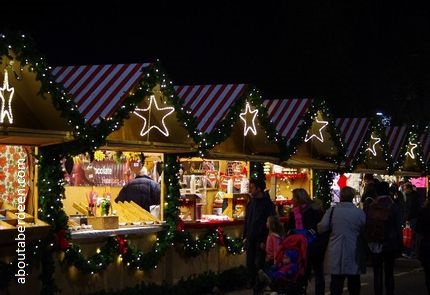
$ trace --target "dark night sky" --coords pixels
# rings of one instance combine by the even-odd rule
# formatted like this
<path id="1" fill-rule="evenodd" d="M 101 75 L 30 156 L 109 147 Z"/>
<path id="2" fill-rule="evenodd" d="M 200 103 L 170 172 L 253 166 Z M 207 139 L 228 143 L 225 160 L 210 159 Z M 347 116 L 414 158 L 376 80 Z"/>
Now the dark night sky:
<path id="1" fill-rule="evenodd" d="M 339 1 L 260 1 L 260 5 L 243 1 L 159 1 L 147 1 L 129 0 L 103 2 L 97 1 L 89 7 L 91 0 L 64 2 L 58 1 L 48 4 L 7 4 L 0 19 L 0 31 L 7 29 L 18 30 L 29 33 L 35 41 L 37 48 L 52 65 L 146 62 L 159 58 L 169 77 L 177 84 L 234 83 L 242 82 L 255 84 L 266 98 L 323 97 L 329 102 L 336 116 L 368 116 L 380 109 L 391 115 L 395 121 L 430 117 L 430 66 L 430 14 L 425 4 L 417 1 L 392 2 L 387 0 Z"/>

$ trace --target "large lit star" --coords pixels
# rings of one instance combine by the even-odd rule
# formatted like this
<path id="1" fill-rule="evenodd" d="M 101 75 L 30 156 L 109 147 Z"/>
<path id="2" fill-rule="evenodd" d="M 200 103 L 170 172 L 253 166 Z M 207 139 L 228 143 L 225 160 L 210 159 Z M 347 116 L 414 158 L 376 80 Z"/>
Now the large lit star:
<path id="1" fill-rule="evenodd" d="M 367 148 L 366 151 L 370 151 L 373 155 L 374 156 L 376 156 L 376 146 L 381 140 L 381 138 L 375 137 L 372 135 L 371 134 L 371 139 L 376 141 L 372 144 L 372 148 Z"/>
<path id="2" fill-rule="evenodd" d="M 139 117 L 143 119 L 143 126 L 139 135 L 143 136 L 149 133 L 151 129 L 156 129 L 160 132 L 165 136 L 169 136 L 169 131 L 166 126 L 164 120 L 175 111 L 173 107 L 168 107 L 160 108 L 158 105 L 154 95 L 151 95 L 149 99 L 149 103 L 148 107 L 144 109 L 136 108 L 133 113 Z M 151 116 L 151 112 L 161 113 L 159 114 L 161 115 L 156 117 L 162 117 L 161 122 L 162 126 L 152 125 L 150 120 Z"/>
<path id="3" fill-rule="evenodd" d="M 244 113 L 240 113 L 240 118 L 243 120 L 244 124 L 244 136 L 246 136 L 250 130 L 255 136 L 257 133 L 255 123 L 256 117 L 257 119 L 258 110 L 256 109 L 252 111 L 249 103 L 247 101 L 246 104 L 245 111 Z M 248 124 L 248 119 L 251 118 L 251 124 Z"/>
<path id="4" fill-rule="evenodd" d="M 9 87 L 8 76 L 7 70 L 5 68 L 4 75 L 3 87 L 0 87 L 1 111 L 0 109 L 0 123 L 4 123 L 4 119 L 7 115 L 9 123 L 11 124 L 13 123 L 12 106 L 12 101 L 14 93 L 14 89 L 13 87 Z M 5 92 L 9 93 L 5 97 Z"/>
<path id="5" fill-rule="evenodd" d="M 321 121 L 316 118 L 316 123 L 321 124 L 321 127 L 319 129 L 319 135 L 315 134 L 313 134 L 309 136 L 310 133 L 309 130 L 307 131 L 305 139 L 305 142 L 307 142 L 310 140 L 315 137 L 317 139 L 321 142 L 324 142 L 323 133 L 322 135 L 322 130 L 328 125 L 328 121 Z"/>
<path id="6" fill-rule="evenodd" d="M 417 144 L 416 144 L 409 142 L 408 149 L 406 153 L 405 154 L 405 155 L 409 155 L 412 159 L 415 159 L 414 149 L 417 148 Z"/>

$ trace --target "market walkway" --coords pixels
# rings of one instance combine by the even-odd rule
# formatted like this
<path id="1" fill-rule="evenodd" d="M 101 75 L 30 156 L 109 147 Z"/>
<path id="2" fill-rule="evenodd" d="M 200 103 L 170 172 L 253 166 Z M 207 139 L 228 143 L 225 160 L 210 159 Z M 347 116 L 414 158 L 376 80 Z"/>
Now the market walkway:
<path id="1" fill-rule="evenodd" d="M 396 294 L 400 295 L 405 294 L 410 294 L 412 289 L 414 294 L 415 295 L 427 295 L 427 292 L 425 288 L 424 275 L 422 268 L 418 260 L 405 258 L 401 257 L 396 261 L 395 274 L 395 280 Z M 373 273 L 371 267 L 367 267 L 367 273 L 361 277 L 361 294 L 373 294 Z M 249 295 L 253 294 L 252 289 L 244 289 L 225 293 L 225 295 Z M 313 281 L 311 281 L 306 294 L 314 294 L 314 290 Z M 329 289 L 329 284 L 330 280 L 329 276 L 326 276 L 326 295 L 330 294 Z M 346 288 L 344 294 L 347 294 Z"/>

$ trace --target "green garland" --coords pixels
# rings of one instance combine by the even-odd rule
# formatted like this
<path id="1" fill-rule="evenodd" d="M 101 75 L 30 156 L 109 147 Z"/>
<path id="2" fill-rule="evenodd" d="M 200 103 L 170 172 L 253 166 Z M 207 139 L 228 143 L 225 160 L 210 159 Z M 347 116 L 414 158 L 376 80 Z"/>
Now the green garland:
<path id="1" fill-rule="evenodd" d="M 249 278 L 249 273 L 245 267 L 238 267 L 222 272 L 223 273 L 206 272 L 202 274 L 191 276 L 185 279 L 183 278 L 174 285 L 167 283 L 163 283 L 161 286 L 153 283 L 148 284 L 142 283 L 134 287 L 130 287 L 120 291 L 103 291 L 92 293 L 92 295 L 115 295 L 138 294 L 158 294 L 162 295 L 171 294 L 177 295 L 200 294 L 210 294 L 214 292 L 223 292 L 237 290 L 244 287 Z"/>
<path id="2" fill-rule="evenodd" d="M 427 167 L 424 160 L 422 148 L 419 141 L 419 134 L 420 134 L 418 126 L 413 125 L 413 126 L 409 128 L 408 133 L 406 140 L 407 143 L 411 143 L 416 144 L 418 148 L 414 149 L 414 152 L 416 160 L 415 161 L 417 165 L 417 170 L 421 171 L 424 176 L 427 170 Z M 406 157 L 406 153 L 408 150 L 408 144 L 401 146 L 399 153 L 399 157 L 397 161 L 396 161 L 393 168 L 397 171 L 402 169 L 402 166 L 405 161 Z"/>
<path id="3" fill-rule="evenodd" d="M 371 118 L 371 125 L 368 129 L 366 133 L 362 144 L 357 153 L 355 157 L 351 162 L 351 170 L 356 168 L 360 164 L 365 162 L 366 156 L 366 149 L 368 148 L 371 137 L 373 133 L 379 138 L 381 138 L 381 142 L 379 143 L 381 147 L 383 153 L 384 159 L 386 162 L 387 166 L 386 170 L 388 174 L 393 174 L 395 167 L 394 163 L 390 155 L 387 143 L 387 140 L 383 124 L 379 118 Z"/>
<path id="4" fill-rule="evenodd" d="M 330 208 L 332 199 L 332 189 L 331 189 L 333 182 L 333 178 L 335 173 L 333 171 L 325 170 L 314 170 L 313 181 L 313 185 L 314 197 L 318 199 L 322 202 L 324 209 Z"/>

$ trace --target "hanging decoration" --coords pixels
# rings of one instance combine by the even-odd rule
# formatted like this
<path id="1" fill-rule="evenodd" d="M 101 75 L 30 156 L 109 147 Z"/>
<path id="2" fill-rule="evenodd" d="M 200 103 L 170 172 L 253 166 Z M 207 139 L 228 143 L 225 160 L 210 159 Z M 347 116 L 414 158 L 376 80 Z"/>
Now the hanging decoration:
<path id="1" fill-rule="evenodd" d="M 370 151 L 373 155 L 374 156 L 376 156 L 377 152 L 376 151 L 376 145 L 380 143 L 381 142 L 381 138 L 377 137 L 374 137 L 372 133 L 371 138 L 371 140 L 374 140 L 372 147 L 367 148 L 366 151 Z M 370 144 L 368 145 L 370 146 Z"/>
<path id="2" fill-rule="evenodd" d="M 138 117 L 142 118 L 143 122 L 143 126 L 140 133 L 141 136 L 144 136 L 150 132 L 154 128 L 167 137 L 169 136 L 169 131 L 165 123 L 165 119 L 169 116 L 175 111 L 174 107 L 159 107 L 154 95 L 151 95 L 149 99 L 149 103 L 148 107 L 144 109 L 136 108 L 133 113 Z M 151 123 L 151 116 L 152 112 L 157 112 L 162 114 L 161 125 L 163 126 L 153 125 Z"/>
<path id="3" fill-rule="evenodd" d="M 240 113 L 240 117 L 244 123 L 244 136 L 248 136 L 247 135 L 250 130 L 255 136 L 257 133 L 256 127 L 255 125 L 255 121 L 257 117 L 258 113 L 258 109 L 252 110 L 250 105 L 249 102 L 246 102 L 245 111 L 244 113 Z M 251 122 L 251 123 L 248 122 L 252 121 Z"/>
<path id="4" fill-rule="evenodd" d="M 3 87 L 0 87 L 1 108 L 0 113 L 0 123 L 4 123 L 4 120 L 6 116 L 8 120 L 9 125 L 13 123 L 12 105 L 12 101 L 14 94 L 14 87 L 10 87 L 9 84 L 8 77 L 8 73 L 6 69 L 5 68 L 4 73 Z"/>
<path id="5" fill-rule="evenodd" d="M 313 138 L 315 138 L 319 140 L 320 142 L 324 142 L 324 138 L 322 132 L 323 129 L 327 126 L 329 122 L 327 121 L 323 121 L 316 118 L 315 122 L 321 126 L 319 129 L 319 135 L 313 133 L 310 135 L 309 129 L 307 132 L 304 141 L 307 142 Z"/>
<path id="6" fill-rule="evenodd" d="M 413 143 L 409 141 L 408 149 L 406 153 L 405 154 L 405 155 L 411 157 L 409 158 L 415 159 L 415 156 L 414 151 L 417 147 L 417 144 Z"/>

